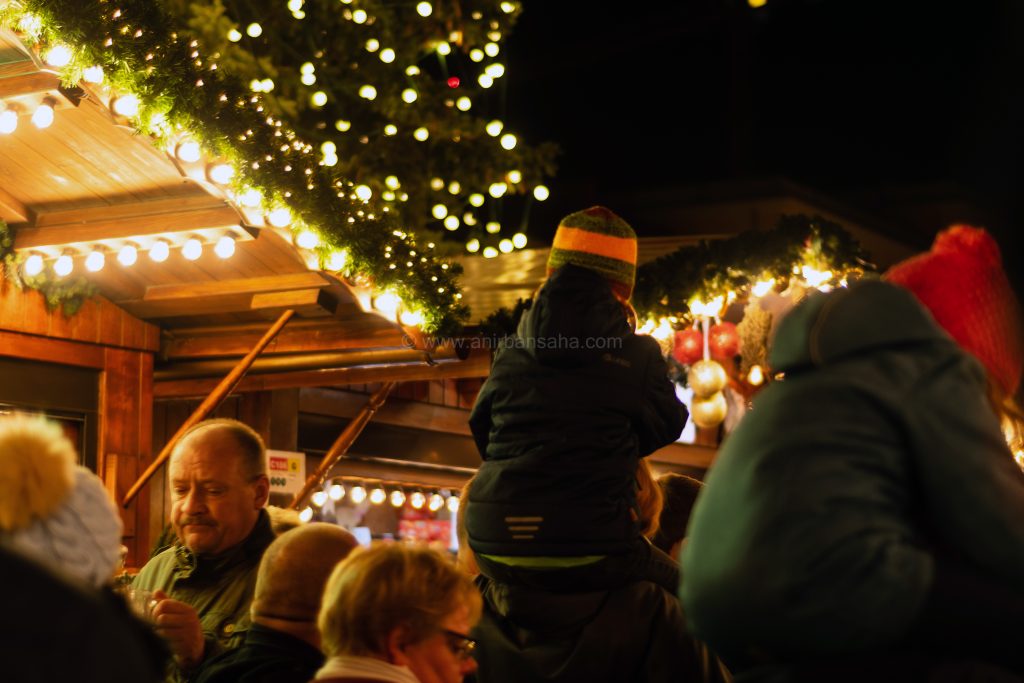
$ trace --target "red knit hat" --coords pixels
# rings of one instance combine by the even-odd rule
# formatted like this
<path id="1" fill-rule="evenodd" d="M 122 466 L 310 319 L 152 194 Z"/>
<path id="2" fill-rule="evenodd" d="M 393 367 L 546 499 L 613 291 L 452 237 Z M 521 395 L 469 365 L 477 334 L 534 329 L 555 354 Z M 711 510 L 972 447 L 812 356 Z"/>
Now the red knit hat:
<path id="1" fill-rule="evenodd" d="M 930 251 L 920 254 L 895 265 L 884 274 L 884 279 L 909 289 L 930 311 L 936 320 L 960 346 L 977 357 L 1007 396 L 1014 396 L 1019 385 L 1024 364 L 1024 341 L 1020 321 L 1020 307 L 1002 267 L 999 248 L 994 239 L 984 229 L 961 225 L 950 228 L 938 234 Z"/>

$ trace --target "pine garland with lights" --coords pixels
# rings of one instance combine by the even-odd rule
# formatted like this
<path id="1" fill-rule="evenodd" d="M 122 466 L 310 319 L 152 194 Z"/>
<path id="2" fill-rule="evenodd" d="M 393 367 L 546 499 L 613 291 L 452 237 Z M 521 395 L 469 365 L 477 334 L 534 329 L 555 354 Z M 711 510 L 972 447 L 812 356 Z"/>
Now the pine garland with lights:
<path id="1" fill-rule="evenodd" d="M 731 292 L 743 292 L 759 281 L 774 279 L 778 290 L 785 289 L 796 265 L 805 264 L 822 271 L 829 270 L 840 273 L 873 271 L 874 267 L 857 241 L 840 225 L 818 216 L 783 215 L 774 229 L 765 231 L 749 230 L 727 239 L 702 241 L 697 245 L 683 247 L 639 268 L 633 302 L 642 320 L 674 317 L 684 322 L 693 319 L 687 305 L 693 300 L 708 301 Z"/>
<path id="2" fill-rule="evenodd" d="M 54 309 L 59 307 L 65 316 L 71 316 L 77 312 L 85 300 L 94 295 L 98 289 L 85 278 L 80 276 L 72 278 L 57 278 L 44 272 L 32 277 L 21 272 L 23 258 L 13 250 L 13 232 L 6 222 L 0 219 L 0 266 L 6 279 L 20 289 L 27 287 L 38 290 L 42 293 L 49 308 Z"/>
<path id="3" fill-rule="evenodd" d="M 492 243 L 496 247 L 503 236 L 494 226 L 508 210 L 503 197 L 525 195 L 526 212 L 533 199 L 530 193 L 554 172 L 555 145 L 526 146 L 501 123 L 505 65 L 500 62 L 501 44 L 520 14 L 519 2 L 488 0 L 323 1 L 289 0 L 165 0 L 165 4 L 209 54 L 219 54 L 220 66 L 261 94 L 274 115 L 286 117 L 302 137 L 317 144 L 323 161 L 383 199 L 414 232 L 426 227 L 441 236 L 457 238 L 462 245 L 475 239 L 475 250 Z"/>
<path id="4" fill-rule="evenodd" d="M 132 114 L 133 125 L 165 144 L 179 136 L 190 135 L 214 154 L 227 160 L 235 169 L 234 187 L 260 190 L 266 207 L 286 207 L 299 218 L 292 224 L 293 230 L 315 229 L 321 238 L 317 250 L 325 263 L 341 250 L 346 258 L 342 274 L 394 294 L 417 308 L 425 330 L 441 334 L 454 332 L 467 315 L 455 282 L 460 267 L 438 261 L 428 244 L 421 247 L 388 206 L 362 198 L 351 178 L 316 159 L 313 144 L 300 137 L 269 112 L 261 96 L 250 92 L 245 84 L 218 69 L 217 61 L 200 53 L 199 44 L 175 33 L 163 6 L 150 0 L 21 0 L 0 10 L 2 24 L 19 32 L 27 43 L 73 46 L 72 61 L 61 70 L 63 81 L 77 84 L 90 67 L 102 67 L 106 80 L 118 91 L 138 97 L 138 112 Z"/>

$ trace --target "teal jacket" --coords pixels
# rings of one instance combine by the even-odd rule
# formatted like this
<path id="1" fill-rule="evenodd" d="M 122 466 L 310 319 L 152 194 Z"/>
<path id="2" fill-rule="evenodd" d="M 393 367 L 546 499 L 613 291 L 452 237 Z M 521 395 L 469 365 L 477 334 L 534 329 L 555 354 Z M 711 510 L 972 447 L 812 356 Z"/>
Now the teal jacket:
<path id="1" fill-rule="evenodd" d="M 693 633 L 728 658 L 765 657 L 771 659 L 854 653 L 893 644 L 908 631 L 927 597 L 934 574 L 933 547 L 948 547 L 1024 592 L 1024 479 L 1004 441 L 998 420 L 986 400 L 986 380 L 981 364 L 960 349 L 910 293 L 887 283 L 872 281 L 803 301 L 781 323 L 769 362 L 786 377 L 763 390 L 735 432 L 725 441 L 695 507 L 683 556 L 681 596 Z"/>
<path id="2" fill-rule="evenodd" d="M 220 555 L 213 557 L 198 557 L 185 546 L 175 545 L 159 553 L 142 568 L 133 583 L 133 589 L 164 590 L 171 598 L 187 603 L 197 610 L 205 637 L 204 662 L 219 653 L 239 647 L 244 641 L 250 625 L 250 606 L 254 592 L 258 567 L 264 551 L 274 539 L 268 516 L 265 510 L 260 512 L 255 528 L 242 543 Z M 188 680 L 199 672 L 174 670 L 169 680 L 178 681 Z"/>

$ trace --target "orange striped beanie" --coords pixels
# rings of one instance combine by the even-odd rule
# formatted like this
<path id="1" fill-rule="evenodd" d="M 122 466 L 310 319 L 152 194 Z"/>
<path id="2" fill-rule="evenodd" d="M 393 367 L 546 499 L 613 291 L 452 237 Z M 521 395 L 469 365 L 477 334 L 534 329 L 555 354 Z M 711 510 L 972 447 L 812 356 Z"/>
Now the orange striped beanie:
<path id="1" fill-rule="evenodd" d="M 627 300 L 631 297 L 636 278 L 637 241 L 635 232 L 623 219 L 605 207 L 596 206 L 569 215 L 561 221 L 556 232 L 548 260 L 547 271 L 548 276 L 566 264 L 573 264 L 599 273 L 609 281 L 614 291 Z"/>

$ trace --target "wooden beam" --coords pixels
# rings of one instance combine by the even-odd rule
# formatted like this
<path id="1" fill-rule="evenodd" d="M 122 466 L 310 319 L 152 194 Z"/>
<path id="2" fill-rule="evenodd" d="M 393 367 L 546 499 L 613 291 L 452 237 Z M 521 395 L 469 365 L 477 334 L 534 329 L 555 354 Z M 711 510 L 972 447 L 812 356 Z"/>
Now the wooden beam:
<path id="1" fill-rule="evenodd" d="M 22 202 L 2 188 L 0 188 L 0 216 L 6 223 L 23 223 L 28 222 L 33 219 L 34 215 L 32 211 Z"/>
<path id="2" fill-rule="evenodd" d="M 390 381 L 402 382 L 475 377 L 486 377 L 490 369 L 490 354 L 486 352 L 473 354 L 464 361 L 453 361 L 429 365 L 421 363 L 414 364 L 276 373 L 249 376 L 243 379 L 236 388 L 236 393 L 293 388 L 325 386 L 339 386 Z M 201 396 L 209 392 L 216 381 L 209 379 L 157 381 L 154 385 L 154 398 L 179 398 Z"/>
<path id="3" fill-rule="evenodd" d="M 61 85 L 59 76 L 50 72 L 35 71 L 16 75 L 10 75 L 0 78 L 0 98 L 5 99 L 36 93 L 56 91 Z"/>
<path id="4" fill-rule="evenodd" d="M 328 292 L 319 288 L 256 294 L 228 294 L 224 296 L 205 296 L 156 300 L 134 300 L 122 301 L 117 304 L 133 315 L 143 319 L 171 318 L 181 316 L 214 315 L 262 310 L 291 308 L 304 315 L 332 315 L 336 307 L 336 299 Z"/>
<path id="5" fill-rule="evenodd" d="M 403 331 L 374 315 L 367 315 L 354 320 L 336 321 L 296 321 L 290 324 L 267 349 L 264 354 L 318 352 L 404 346 Z M 215 327 L 167 330 L 164 334 L 161 357 L 171 360 L 240 356 L 260 337 L 259 327 L 251 324 Z"/>
<path id="6" fill-rule="evenodd" d="M 414 401 L 391 398 L 388 402 L 379 409 L 374 419 L 378 423 L 466 436 L 472 436 L 468 424 L 469 410 L 440 406 Z M 350 419 L 356 415 L 365 401 L 365 395 L 353 392 L 307 387 L 299 390 L 299 412 Z"/>
<path id="7" fill-rule="evenodd" d="M 323 276 L 316 272 L 307 272 L 196 283 L 160 285 L 148 286 L 142 300 L 147 302 L 176 300 L 215 296 L 223 296 L 231 294 L 255 294 L 321 287 L 326 287 L 330 284 Z"/>

